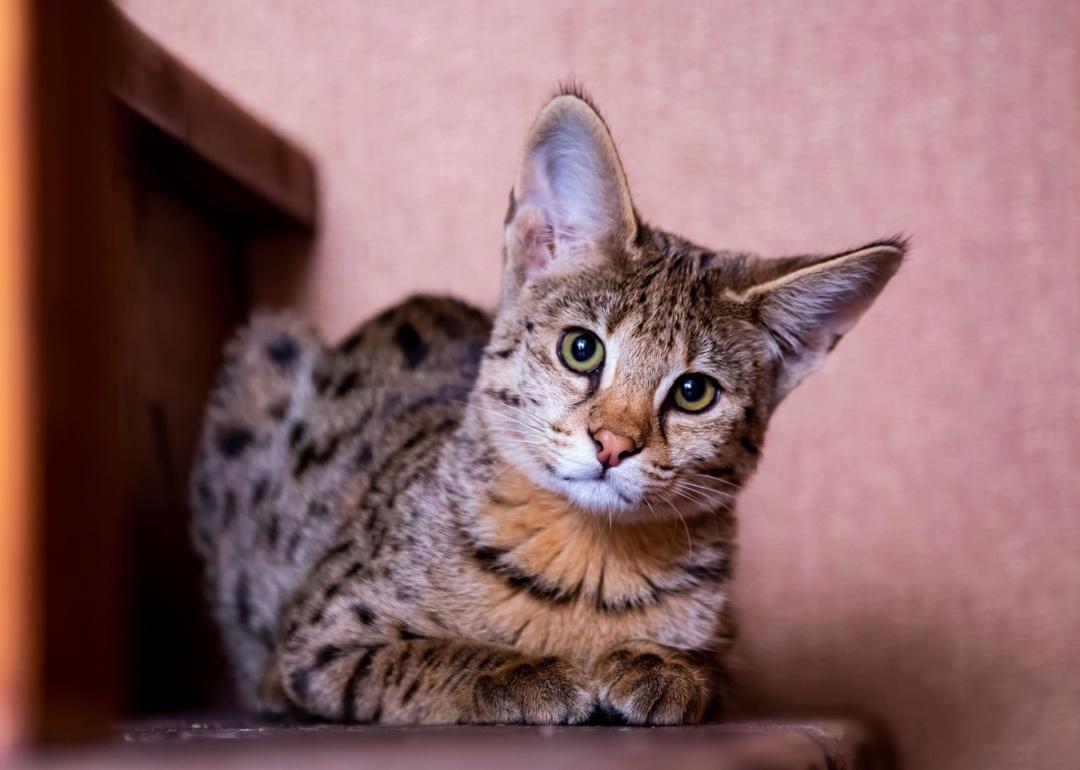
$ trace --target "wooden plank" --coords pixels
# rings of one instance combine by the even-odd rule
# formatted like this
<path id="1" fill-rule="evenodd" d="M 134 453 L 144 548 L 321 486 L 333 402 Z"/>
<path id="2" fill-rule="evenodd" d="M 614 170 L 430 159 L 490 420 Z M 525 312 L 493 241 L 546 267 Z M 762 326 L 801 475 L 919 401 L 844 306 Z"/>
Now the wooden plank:
<path id="1" fill-rule="evenodd" d="M 122 105 L 170 139 L 236 182 L 240 188 L 254 192 L 279 212 L 297 224 L 310 228 L 315 226 L 317 209 L 315 166 L 308 155 L 239 106 L 141 31 L 119 11 L 114 11 L 120 51 L 111 80 L 111 92 Z"/>

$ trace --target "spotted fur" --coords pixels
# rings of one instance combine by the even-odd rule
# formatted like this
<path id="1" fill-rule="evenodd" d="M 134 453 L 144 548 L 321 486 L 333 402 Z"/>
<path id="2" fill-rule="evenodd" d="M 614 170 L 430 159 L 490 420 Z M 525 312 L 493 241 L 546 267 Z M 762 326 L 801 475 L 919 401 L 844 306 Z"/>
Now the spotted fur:
<path id="1" fill-rule="evenodd" d="M 760 459 L 766 426 L 777 404 L 835 345 L 897 270 L 905 246 L 890 240 L 829 257 L 770 260 L 705 249 L 644 223 L 634 209 L 611 137 L 596 111 L 579 95 L 567 93 L 545 106 L 527 141 L 507 218 L 502 299 L 494 318 L 455 300 L 420 296 L 382 313 L 333 348 L 295 317 L 260 315 L 230 343 L 207 412 L 192 479 L 193 536 L 207 567 L 208 590 L 243 698 L 255 708 L 296 710 L 328 720 L 403 724 L 477 722 L 576 723 L 592 718 L 637 724 L 675 724 L 700 720 L 725 699 L 733 627 L 729 591 L 734 555 L 734 500 Z M 588 329 L 604 342 L 603 367 L 583 376 L 559 361 L 558 343 L 566 329 Z M 702 372 L 720 387 L 716 402 L 702 413 L 684 413 L 672 403 L 671 386 L 685 372 Z M 637 450 L 615 468 L 601 467 L 592 436 L 602 427 L 631 438 Z"/>

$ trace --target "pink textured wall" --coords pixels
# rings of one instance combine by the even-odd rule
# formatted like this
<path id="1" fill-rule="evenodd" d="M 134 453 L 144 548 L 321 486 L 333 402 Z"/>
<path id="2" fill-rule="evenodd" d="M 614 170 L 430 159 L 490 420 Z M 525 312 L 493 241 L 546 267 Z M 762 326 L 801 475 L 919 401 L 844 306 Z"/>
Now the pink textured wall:
<path id="1" fill-rule="evenodd" d="M 773 425 L 765 462 L 744 503 L 739 594 L 744 622 L 743 653 L 751 700 L 772 709 L 812 712 L 851 710 L 878 716 L 891 727 L 908 768 L 1075 767 L 1080 745 L 1080 174 L 1080 3 L 1059 1 L 853 0 L 823 4 L 778 0 L 753 3 L 552 2 L 175 2 L 124 0 L 133 18 L 229 92 L 307 146 L 321 164 L 324 222 L 313 268 L 302 293 L 304 308 L 334 337 L 378 307 L 416 290 L 450 292 L 490 305 L 496 297 L 501 219 L 519 144 L 541 101 L 563 74 L 579 74 L 603 108 L 621 148 L 639 208 L 651 220 L 711 245 L 753 249 L 769 255 L 840 248 L 902 230 L 914 235 L 914 256 L 884 297 L 820 372 L 786 403 Z"/>

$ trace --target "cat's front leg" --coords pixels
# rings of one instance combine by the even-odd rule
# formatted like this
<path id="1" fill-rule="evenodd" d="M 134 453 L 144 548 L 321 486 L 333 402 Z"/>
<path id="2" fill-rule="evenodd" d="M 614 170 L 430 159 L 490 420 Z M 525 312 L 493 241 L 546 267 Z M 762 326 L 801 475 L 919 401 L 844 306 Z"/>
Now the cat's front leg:
<path id="1" fill-rule="evenodd" d="M 546 724 L 571 724 L 585 721 L 595 708 L 595 693 L 589 677 L 574 665 L 560 658 L 530 658 L 512 650 L 479 643 L 431 639 L 384 642 L 353 641 L 285 652 L 280 659 L 282 684 L 290 700 L 309 714 L 334 721 L 394 724 L 511 723 Z"/>
<path id="2" fill-rule="evenodd" d="M 700 722 L 709 699 L 709 676 L 683 652 L 645 639 L 616 644 L 599 657 L 592 671 L 596 683 L 600 708 L 611 719 L 633 725 L 673 725 Z"/>

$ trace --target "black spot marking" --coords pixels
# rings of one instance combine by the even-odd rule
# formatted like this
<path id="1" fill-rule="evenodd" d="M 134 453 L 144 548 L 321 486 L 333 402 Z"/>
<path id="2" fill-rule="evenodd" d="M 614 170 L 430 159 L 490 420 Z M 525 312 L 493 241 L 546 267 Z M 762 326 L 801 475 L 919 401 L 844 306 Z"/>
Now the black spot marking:
<path id="1" fill-rule="evenodd" d="M 358 450 L 354 459 L 354 467 L 358 470 L 366 469 L 370 465 L 373 455 L 371 446 L 368 444 L 364 444 Z"/>
<path id="2" fill-rule="evenodd" d="M 274 421 L 281 421 L 286 415 L 291 401 L 287 398 L 276 403 L 269 408 L 268 413 Z"/>
<path id="3" fill-rule="evenodd" d="M 397 664 L 393 661 L 389 661 L 384 671 L 383 681 L 382 685 L 384 689 L 387 688 L 391 679 L 397 671 Z"/>
<path id="4" fill-rule="evenodd" d="M 345 577 L 348 578 L 354 577 L 357 574 L 363 569 L 363 563 L 359 561 L 354 561 L 345 572 Z"/>
<path id="5" fill-rule="evenodd" d="M 333 583 L 324 590 L 323 596 L 327 601 L 335 597 L 340 592 L 342 587 L 340 583 Z"/>
<path id="6" fill-rule="evenodd" d="M 344 375 L 340 379 L 335 387 L 333 394 L 334 398 L 341 398 L 356 388 L 359 381 L 359 371 L 354 369 L 349 371 Z"/>
<path id="7" fill-rule="evenodd" d="M 354 612 L 361 623 L 368 626 L 372 625 L 375 619 L 375 616 L 373 612 L 368 606 L 361 604 L 356 604 L 353 608 Z"/>
<path id="8" fill-rule="evenodd" d="M 323 668 L 335 660 L 341 657 L 343 651 L 338 646 L 331 644 L 320 647 L 316 654 L 312 668 L 316 670 Z"/>
<path id="9" fill-rule="evenodd" d="M 351 541 L 343 541 L 338 543 L 324 554 L 315 565 L 312 571 L 317 571 L 331 561 L 352 549 L 353 545 Z"/>
<path id="10" fill-rule="evenodd" d="M 329 513 L 329 506 L 324 502 L 320 500 L 314 500 L 309 503 L 307 513 L 308 517 L 318 519 L 325 518 Z"/>
<path id="11" fill-rule="evenodd" d="M 482 569 L 499 576 L 511 587 L 517 590 L 523 590 L 533 597 L 557 604 L 571 603 L 577 600 L 582 588 L 582 580 L 572 588 L 567 588 L 561 585 L 550 583 L 538 576 L 527 573 L 513 565 L 505 563 L 501 558 L 507 553 L 499 549 L 483 546 L 475 546 L 470 553 Z"/>
<path id="12" fill-rule="evenodd" d="M 281 335 L 268 345 L 266 349 L 268 355 L 273 362 L 281 366 L 287 366 L 295 361 L 299 353 L 299 348 L 296 342 L 291 336 L 285 335 Z"/>
<path id="13" fill-rule="evenodd" d="M 302 421 L 297 421 L 292 424 L 288 438 L 288 443 L 291 448 L 295 448 L 297 444 L 301 441 L 306 431 L 306 424 Z"/>
<path id="14" fill-rule="evenodd" d="M 251 506 L 254 508 L 259 506 L 264 500 L 268 491 L 270 483 L 270 479 L 264 476 L 257 480 L 252 489 L 251 500 Z"/>
<path id="15" fill-rule="evenodd" d="M 287 558 L 291 561 L 295 558 L 298 549 L 302 539 L 302 533 L 301 529 L 297 529 L 291 536 L 287 544 L 286 551 Z"/>
<path id="16" fill-rule="evenodd" d="M 361 343 L 364 335 L 362 330 L 358 330 L 347 337 L 339 346 L 339 351 L 346 354 L 352 353 Z"/>
<path id="17" fill-rule="evenodd" d="M 339 437 L 335 436 L 331 438 L 321 450 L 317 449 L 313 443 L 306 445 L 301 451 L 293 472 L 294 476 L 297 480 L 313 465 L 317 466 L 326 464 L 336 453 L 339 443 Z"/>
<path id="18" fill-rule="evenodd" d="M 523 406 L 523 401 L 519 396 L 506 389 L 495 390 L 493 389 L 488 389 L 484 391 L 486 395 L 510 406 L 519 408 Z"/>
<path id="19" fill-rule="evenodd" d="M 216 442 L 219 451 L 228 458 L 234 458 L 243 452 L 254 440 L 254 435 L 250 429 L 240 426 L 222 427 L 217 433 Z"/>
<path id="20" fill-rule="evenodd" d="M 427 345 L 422 339 L 416 329 L 410 324 L 406 322 L 399 325 L 395 333 L 394 340 L 404 355 L 409 368 L 415 368 L 427 357 L 429 350 Z"/>
<path id="21" fill-rule="evenodd" d="M 346 722 L 356 722 L 355 703 L 357 690 L 360 683 L 369 673 L 374 657 L 383 649 L 384 645 L 378 644 L 367 648 L 364 653 L 358 660 L 342 691 L 342 720 Z"/>
<path id="22" fill-rule="evenodd" d="M 421 655 L 419 659 L 419 664 L 424 665 L 430 662 L 439 652 L 439 647 L 432 645 L 427 647 Z"/>
<path id="23" fill-rule="evenodd" d="M 420 685 L 420 677 L 416 677 L 411 683 L 402 696 L 401 701 L 402 705 L 407 705 L 415 695 Z"/>
<path id="24" fill-rule="evenodd" d="M 428 435 L 428 431 L 425 429 L 421 429 L 409 437 L 401 446 L 401 451 L 406 451 L 414 447 Z"/>
<path id="25" fill-rule="evenodd" d="M 534 329 L 534 324 L 530 321 L 525 324 L 526 331 L 531 333 Z"/>
<path id="26" fill-rule="evenodd" d="M 402 626 L 399 630 L 399 639 L 403 641 L 408 641 L 427 638 L 425 636 L 406 626 Z"/>
<path id="27" fill-rule="evenodd" d="M 330 386 L 332 382 L 332 374 L 324 369 L 317 369 L 313 372 L 312 381 L 318 395 L 323 395 Z"/>
<path id="28" fill-rule="evenodd" d="M 513 349 L 506 349 L 504 350 L 496 351 L 492 354 L 499 358 L 505 359 L 511 356 L 516 351 Z"/>

